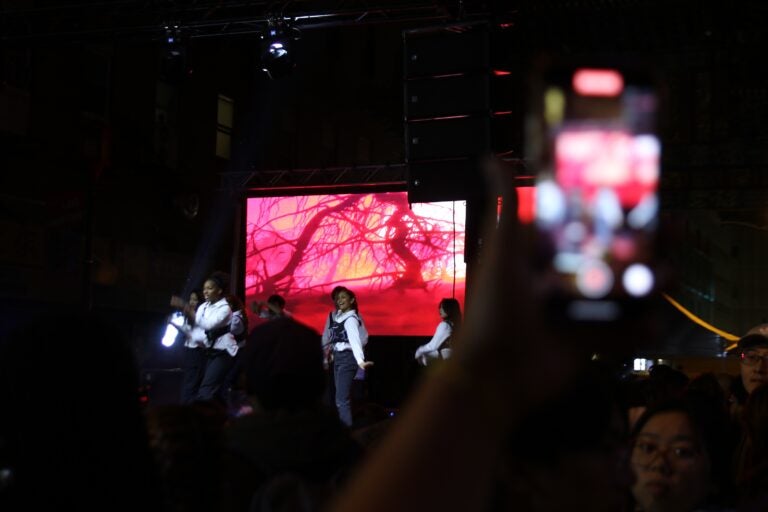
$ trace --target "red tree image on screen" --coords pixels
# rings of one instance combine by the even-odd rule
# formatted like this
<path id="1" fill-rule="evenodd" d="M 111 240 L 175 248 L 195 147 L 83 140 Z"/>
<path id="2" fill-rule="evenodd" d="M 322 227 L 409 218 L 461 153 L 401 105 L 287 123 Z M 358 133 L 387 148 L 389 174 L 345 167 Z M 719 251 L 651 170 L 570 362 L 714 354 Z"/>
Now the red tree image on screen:
<path id="1" fill-rule="evenodd" d="M 410 207 L 405 193 L 392 193 L 256 198 L 249 199 L 248 214 L 246 268 L 246 296 L 256 298 L 275 293 L 283 294 L 297 318 L 313 325 L 321 324 L 332 305 L 327 297 L 333 287 L 343 284 L 357 293 L 369 330 L 375 334 L 430 334 L 436 323 L 436 303 L 444 296 L 450 296 L 455 286 L 457 298 L 463 301 L 465 271 L 463 263 L 464 231 L 463 210 L 457 219 L 454 202 Z M 416 214 L 419 208 L 428 214 Z"/>

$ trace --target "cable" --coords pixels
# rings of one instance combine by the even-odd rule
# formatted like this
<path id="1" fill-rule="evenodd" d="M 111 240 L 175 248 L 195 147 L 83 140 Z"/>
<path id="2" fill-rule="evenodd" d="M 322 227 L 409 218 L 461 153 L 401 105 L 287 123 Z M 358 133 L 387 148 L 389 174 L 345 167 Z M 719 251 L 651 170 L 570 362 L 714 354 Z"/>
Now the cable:
<path id="1" fill-rule="evenodd" d="M 452 288 L 452 292 L 451 297 L 455 299 L 456 277 L 457 268 L 456 265 L 456 231 L 455 208 L 455 201 L 452 201 L 452 224 L 453 248 L 452 253 L 453 265 Z"/>
<path id="2" fill-rule="evenodd" d="M 692 321 L 710 331 L 731 342 L 738 341 L 739 337 L 730 333 L 726 332 L 711 325 L 691 312 L 670 296 L 662 292 L 662 296 L 671 304 Z M 727 347 L 725 351 L 729 351 L 738 346 L 734 343 Z"/>

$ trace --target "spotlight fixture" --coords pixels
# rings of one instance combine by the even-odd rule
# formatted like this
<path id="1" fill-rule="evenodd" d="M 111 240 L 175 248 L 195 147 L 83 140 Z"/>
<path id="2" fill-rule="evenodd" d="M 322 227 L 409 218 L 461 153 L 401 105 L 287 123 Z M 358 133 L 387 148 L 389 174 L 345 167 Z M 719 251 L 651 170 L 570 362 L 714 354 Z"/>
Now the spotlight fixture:
<path id="1" fill-rule="evenodd" d="M 184 53 L 184 49 L 182 41 L 182 32 L 179 24 L 176 23 L 172 24 L 168 24 L 164 25 L 165 35 L 165 46 L 166 58 L 182 57 Z"/>
<path id="2" fill-rule="evenodd" d="M 166 81 L 174 83 L 182 80 L 185 74 L 186 68 L 186 37 L 179 23 L 167 23 L 162 26 L 164 32 L 161 51 L 162 58 L 161 67 L 161 74 Z"/>
<path id="3" fill-rule="evenodd" d="M 289 75 L 295 66 L 293 42 L 300 38 L 298 28 L 290 26 L 285 20 L 270 20 L 268 26 L 267 31 L 261 35 L 262 44 L 261 53 L 261 69 L 268 75 L 270 79 L 277 79 Z"/>

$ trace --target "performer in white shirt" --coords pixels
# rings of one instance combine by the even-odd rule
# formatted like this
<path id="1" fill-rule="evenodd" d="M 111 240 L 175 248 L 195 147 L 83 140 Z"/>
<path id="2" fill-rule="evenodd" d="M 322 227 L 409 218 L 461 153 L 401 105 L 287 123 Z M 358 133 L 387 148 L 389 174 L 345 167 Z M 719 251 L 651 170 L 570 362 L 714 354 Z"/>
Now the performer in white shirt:
<path id="1" fill-rule="evenodd" d="M 335 402 L 341 422 L 348 426 L 352 426 L 352 415 L 350 398 L 352 384 L 358 369 L 366 369 L 374 363 L 365 359 L 363 348 L 367 340 L 367 333 L 364 329 L 358 313 L 358 304 L 354 293 L 349 289 L 342 287 L 337 287 L 332 294 L 337 309 L 330 314 L 322 338 L 324 345 L 331 345 L 333 352 L 333 371 L 335 390 Z"/>
<path id="2" fill-rule="evenodd" d="M 439 304 L 439 312 L 441 319 L 431 340 L 417 349 L 414 356 L 417 361 L 424 366 L 435 360 L 449 358 L 451 349 L 450 346 L 450 339 L 453 333 L 460 328 L 462 319 L 461 308 L 459 302 L 453 298 L 443 298 Z"/>
<path id="3" fill-rule="evenodd" d="M 213 400 L 224 401 L 224 382 L 234 362 L 234 358 L 239 348 L 234 336 L 230 332 L 230 327 L 232 311 L 224 295 L 224 290 L 227 284 L 225 275 L 221 273 L 215 273 L 204 282 L 203 295 L 205 302 L 195 311 L 179 297 L 172 297 L 171 306 L 180 307 L 189 318 L 194 313 L 194 323 L 189 332 L 190 343 L 207 347 L 203 374 L 196 400 L 203 401 Z"/>
<path id="4" fill-rule="evenodd" d="M 171 322 L 180 331 L 184 338 L 183 359 L 183 373 L 181 395 L 181 404 L 191 404 L 197 396 L 205 367 L 205 349 L 204 342 L 193 339 L 192 334 L 195 313 L 202 300 L 202 292 L 194 289 L 189 295 L 188 303 L 180 306 L 183 312 L 186 305 L 191 314 L 184 313 L 182 325 Z M 173 297 L 170 304 L 174 305 Z"/>

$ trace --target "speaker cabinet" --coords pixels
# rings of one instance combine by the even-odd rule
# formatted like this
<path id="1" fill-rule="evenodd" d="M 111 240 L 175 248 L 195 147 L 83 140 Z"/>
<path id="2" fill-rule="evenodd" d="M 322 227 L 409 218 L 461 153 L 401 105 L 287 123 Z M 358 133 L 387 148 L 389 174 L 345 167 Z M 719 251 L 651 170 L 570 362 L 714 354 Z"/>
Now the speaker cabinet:
<path id="1" fill-rule="evenodd" d="M 467 199 L 478 185 L 477 158 L 490 150 L 490 100 L 489 29 L 487 23 L 464 23 L 404 31 L 404 76 L 405 150 L 408 167 L 408 194 L 410 202 L 423 202 Z"/>
<path id="2" fill-rule="evenodd" d="M 483 72 L 489 68 L 489 47 L 488 28 L 486 23 L 468 23 L 444 25 L 404 31 L 404 62 L 406 79 L 460 73 Z"/>

